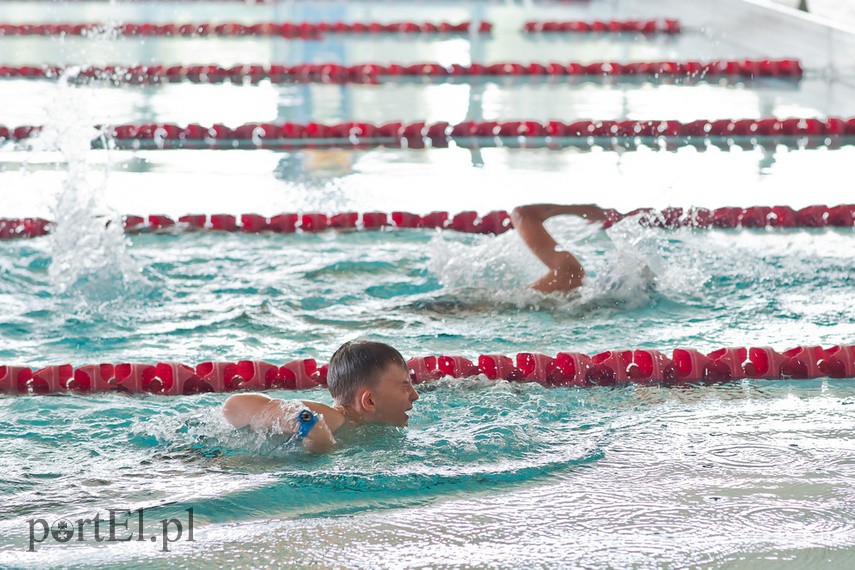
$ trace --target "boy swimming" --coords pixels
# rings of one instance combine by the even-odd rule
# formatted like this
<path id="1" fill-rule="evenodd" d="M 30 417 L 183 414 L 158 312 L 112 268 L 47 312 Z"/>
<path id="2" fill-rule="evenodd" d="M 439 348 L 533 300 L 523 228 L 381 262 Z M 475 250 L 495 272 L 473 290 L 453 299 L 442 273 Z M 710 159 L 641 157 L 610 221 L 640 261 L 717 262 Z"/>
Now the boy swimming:
<path id="1" fill-rule="evenodd" d="M 262 394 L 240 394 L 231 396 L 223 405 L 223 415 L 236 428 L 250 427 L 255 430 L 266 430 L 290 435 L 311 452 L 320 453 L 334 449 L 336 442 L 334 434 L 343 427 L 367 424 L 387 424 L 406 427 L 409 419 L 407 413 L 418 398 L 410 380 L 408 366 L 399 352 L 389 345 L 370 341 L 353 341 L 343 344 L 333 355 L 329 363 L 327 383 L 334 400 L 333 406 L 311 401 L 273 399 Z M 529 286 L 542 293 L 565 292 L 580 287 L 585 273 L 581 264 L 572 253 L 562 250 L 542 224 L 545 220 L 558 215 L 576 215 L 593 222 L 607 219 L 605 211 L 596 205 L 533 204 L 515 208 L 512 213 L 512 223 L 528 247 L 549 268 L 548 273 Z"/>
<path id="2" fill-rule="evenodd" d="M 408 412 L 419 397 L 412 385 L 407 364 L 399 352 L 387 344 L 370 341 L 352 341 L 344 344 L 333 355 L 329 364 L 327 379 L 328 388 L 334 400 L 333 406 L 311 401 L 273 399 L 262 394 L 236 394 L 227 399 L 223 406 L 223 416 L 236 428 L 250 427 L 255 430 L 264 430 L 291 435 L 310 452 L 321 453 L 332 450 L 336 444 L 334 433 L 343 428 L 367 424 L 408 425 Z"/>

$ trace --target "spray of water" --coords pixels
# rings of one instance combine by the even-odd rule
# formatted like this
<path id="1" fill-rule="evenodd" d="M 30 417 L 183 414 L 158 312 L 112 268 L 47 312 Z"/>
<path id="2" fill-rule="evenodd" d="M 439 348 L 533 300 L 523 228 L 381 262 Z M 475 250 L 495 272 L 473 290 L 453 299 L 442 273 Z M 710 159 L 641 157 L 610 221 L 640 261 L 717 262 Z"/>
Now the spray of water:
<path id="1" fill-rule="evenodd" d="M 672 301 L 681 302 L 697 298 L 704 283 L 710 279 L 709 267 L 704 261 L 709 245 L 689 228 L 670 230 L 651 229 L 640 224 L 635 216 L 622 221 L 609 230 L 608 235 L 614 247 L 618 279 L 624 280 L 633 288 L 644 287 L 651 288 L 659 295 Z"/>
<path id="2" fill-rule="evenodd" d="M 78 70 L 70 69 L 64 73 L 54 90 L 43 132 L 31 143 L 34 151 L 59 152 L 66 170 L 66 175 L 51 208 L 51 215 L 57 224 L 50 235 L 52 258 L 49 274 L 56 291 L 61 294 L 72 293 L 94 303 L 102 303 L 119 297 L 130 281 L 140 279 L 138 270 L 128 254 L 127 243 L 119 216 L 106 207 L 103 195 L 110 165 L 100 172 L 89 163 L 91 140 L 100 135 L 93 125 L 104 118 L 96 116 L 96 105 L 90 93 L 75 89 L 69 80 Z"/>
<path id="3" fill-rule="evenodd" d="M 469 305 L 508 303 L 523 308 L 547 309 L 557 311 L 585 312 L 597 307 L 616 306 L 631 309 L 649 304 L 653 299 L 664 298 L 677 302 L 691 301 L 709 278 L 698 240 L 688 229 L 670 232 L 642 227 L 635 218 L 627 218 L 604 233 L 599 227 L 571 217 L 560 217 L 547 221 L 547 227 L 561 246 L 579 257 L 586 269 L 587 277 L 582 288 L 570 295 L 542 295 L 525 287 L 547 271 L 513 231 L 494 238 L 468 237 L 463 239 L 448 233 L 439 234 L 431 243 L 429 268 L 445 286 L 444 295 L 466 296 Z"/>

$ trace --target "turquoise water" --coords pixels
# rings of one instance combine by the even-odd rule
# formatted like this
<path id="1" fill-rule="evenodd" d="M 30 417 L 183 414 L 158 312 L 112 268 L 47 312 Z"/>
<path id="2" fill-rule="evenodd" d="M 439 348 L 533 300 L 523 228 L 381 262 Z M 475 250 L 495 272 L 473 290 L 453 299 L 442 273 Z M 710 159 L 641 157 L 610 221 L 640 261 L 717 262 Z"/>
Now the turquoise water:
<path id="1" fill-rule="evenodd" d="M 218 414 L 225 394 L 173 398 L 111 394 L 0 398 L 4 497 L 0 563 L 9 566 L 108 564 L 121 567 L 156 560 L 173 565 L 234 564 L 247 567 L 272 564 L 384 566 L 461 564 L 502 566 L 751 565 L 758 561 L 848 560 L 855 532 L 852 505 L 854 388 L 849 381 L 751 381 L 715 386 L 564 389 L 473 379 L 422 385 L 409 429 L 385 428 L 356 434 L 328 457 L 311 457 L 263 434 L 236 433 Z M 853 336 L 850 231 L 830 230 L 781 232 L 652 232 L 628 221 L 604 232 L 575 221 L 557 220 L 551 229 L 583 257 L 592 279 L 578 299 L 545 298 L 522 288 L 540 269 L 513 232 L 496 238 L 420 231 L 282 236 L 208 234 L 135 236 L 126 253 L 139 272 L 106 280 L 86 274 L 58 291 L 48 272 L 50 240 L 3 243 L 3 300 L 15 312 L 1 327 L 4 361 L 59 363 L 257 358 L 280 362 L 299 356 L 325 360 L 340 341 L 363 336 L 394 343 L 407 356 L 422 354 L 578 350 L 591 352 L 618 347 L 713 347 L 761 342 L 783 349 L 807 338 L 824 345 Z M 164 553 L 159 542 L 93 543 L 58 544 L 49 540 L 28 553 L 28 519 L 75 520 L 110 508 L 145 511 L 144 535 L 160 536 L 159 520 L 194 514 L 194 543 L 178 540 Z M 323 390 L 273 394 L 330 401 Z"/>
<path id="2" fill-rule="evenodd" d="M 679 85 L 644 82 L 529 83 L 496 81 L 456 85 L 179 85 L 128 89 L 0 80 L 0 124 L 46 123 L 49 130 L 31 149 L 0 148 L 0 216 L 44 215 L 60 221 L 55 236 L 36 240 L 0 242 L 0 362 L 29 365 L 258 359 L 279 363 L 302 357 L 324 361 L 346 339 L 367 338 L 393 343 L 405 355 L 581 351 L 589 354 L 609 349 L 744 346 L 855 343 L 855 249 L 852 229 L 671 231 L 645 229 L 628 219 L 605 232 L 570 218 L 549 221 L 557 240 L 580 257 L 590 278 L 577 297 L 546 297 L 524 289 L 544 270 L 513 232 L 494 237 L 417 230 L 285 235 L 202 234 L 125 236 L 103 222 L 120 214 L 321 211 L 508 209 L 528 201 L 593 202 L 623 210 L 644 207 L 849 203 L 853 148 L 653 151 L 496 149 L 117 152 L 86 150 L 93 123 L 161 121 L 239 124 L 248 121 L 612 119 L 855 115 L 850 89 L 812 69 L 803 80 Z M 557 389 L 472 378 L 421 385 L 408 429 L 374 428 L 351 435 L 330 456 L 312 457 L 274 437 L 234 431 L 219 416 L 224 394 L 172 398 L 115 394 L 0 397 L 0 567 L 468 567 L 850 567 L 855 556 L 854 384 L 847 380 L 749 381 L 706 386 Z M 492 37 L 428 39 L 341 37 L 322 41 L 0 38 L 5 63 L 265 63 L 396 61 L 621 60 L 753 57 L 720 30 L 692 29 L 680 37 L 521 38 L 516 32 L 530 6 L 474 3 L 442 7 L 442 19 L 488 18 L 498 25 Z M 271 19 L 438 19 L 435 4 L 323 2 L 264 7 L 218 2 L 217 21 Z M 201 22 L 198 3 L 3 3 L 8 21 L 116 19 Z M 144 510 L 143 541 L 98 543 L 91 527 L 65 544 L 48 537 L 29 552 L 30 524 L 40 537 L 40 523 L 109 516 L 109 508 L 133 513 L 117 536 L 137 535 L 136 512 Z M 655 2 L 537 3 L 542 19 L 659 16 Z M 182 522 L 183 536 L 163 549 L 161 520 Z M 330 402 L 324 390 L 272 394 Z M 189 509 L 193 510 L 194 541 L 188 541 Z"/>
<path id="3" fill-rule="evenodd" d="M 795 383 L 757 381 L 705 387 L 566 390 L 474 380 L 445 382 L 423 388 L 410 429 L 371 430 L 327 457 L 310 457 L 249 434 L 236 434 L 214 411 L 223 398 L 217 394 L 177 399 L 107 396 L 2 399 L 5 454 L 15 456 L 14 466 L 4 467 L 3 565 L 7 567 L 81 566 L 95 564 L 134 568 L 144 561 L 173 566 L 378 566 L 383 567 L 460 565 L 535 566 L 776 566 L 795 559 L 806 566 L 829 560 L 846 567 L 853 537 L 851 437 L 853 390 L 851 383 L 821 380 Z M 27 553 L 27 519 L 76 519 L 109 509 L 145 510 L 144 535 L 158 535 L 158 520 L 175 517 L 187 522 L 186 509 L 194 509 L 194 542 L 176 541 L 168 554 L 148 541 L 95 545 L 89 528 L 86 543 L 46 543 Z"/>
<path id="4" fill-rule="evenodd" d="M 1 296 L 10 312 L 0 327 L 0 357 L 9 362 L 32 364 L 176 360 L 193 364 L 212 359 L 260 359 L 278 362 L 307 357 L 325 361 L 341 341 L 365 335 L 394 344 L 406 355 L 537 351 L 552 353 L 569 349 L 590 352 L 626 347 L 668 349 L 686 345 L 709 351 L 720 346 L 768 344 L 782 350 L 808 341 L 827 346 L 852 338 L 855 328 L 850 309 L 854 268 L 850 229 L 779 231 L 651 231 L 628 219 L 606 232 L 571 218 L 549 222 L 559 241 L 578 254 L 589 272 L 589 282 L 579 296 L 564 300 L 524 290 L 543 270 L 514 233 L 491 237 L 422 230 L 304 235 L 193 234 L 136 236 L 109 266 L 94 273 L 50 275 L 52 241 L 46 239 L 3 243 Z M 132 267 L 123 275 L 115 267 Z"/>

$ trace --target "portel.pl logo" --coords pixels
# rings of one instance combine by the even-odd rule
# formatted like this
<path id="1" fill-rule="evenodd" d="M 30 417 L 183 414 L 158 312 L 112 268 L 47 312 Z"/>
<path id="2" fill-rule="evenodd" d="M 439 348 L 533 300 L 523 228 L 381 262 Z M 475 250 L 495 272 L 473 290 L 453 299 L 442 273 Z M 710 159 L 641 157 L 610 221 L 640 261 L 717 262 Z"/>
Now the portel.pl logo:
<path id="1" fill-rule="evenodd" d="M 178 518 L 166 518 L 158 520 L 151 530 L 145 527 L 145 509 L 141 508 L 133 511 L 126 509 L 108 509 L 105 513 L 97 512 L 94 517 L 73 519 L 69 518 L 62 518 L 50 523 L 44 518 L 32 518 L 27 521 L 29 533 L 29 544 L 28 551 L 34 552 L 37 545 L 49 540 L 62 544 L 73 542 L 115 542 L 148 541 L 159 545 L 161 551 L 168 553 L 170 545 L 183 539 L 188 542 L 194 542 L 193 533 L 193 508 L 186 509 L 186 519 L 183 521 Z"/>

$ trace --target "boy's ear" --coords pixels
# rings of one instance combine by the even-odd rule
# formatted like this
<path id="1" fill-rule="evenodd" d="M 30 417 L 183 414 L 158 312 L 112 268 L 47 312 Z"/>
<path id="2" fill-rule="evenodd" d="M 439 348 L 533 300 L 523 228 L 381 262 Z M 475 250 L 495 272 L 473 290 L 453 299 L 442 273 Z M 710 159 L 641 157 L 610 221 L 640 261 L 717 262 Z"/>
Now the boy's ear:
<path id="1" fill-rule="evenodd" d="M 357 394 L 357 402 L 363 410 L 370 412 L 374 412 L 376 407 L 373 397 L 373 393 L 370 389 L 366 387 L 359 390 Z"/>

